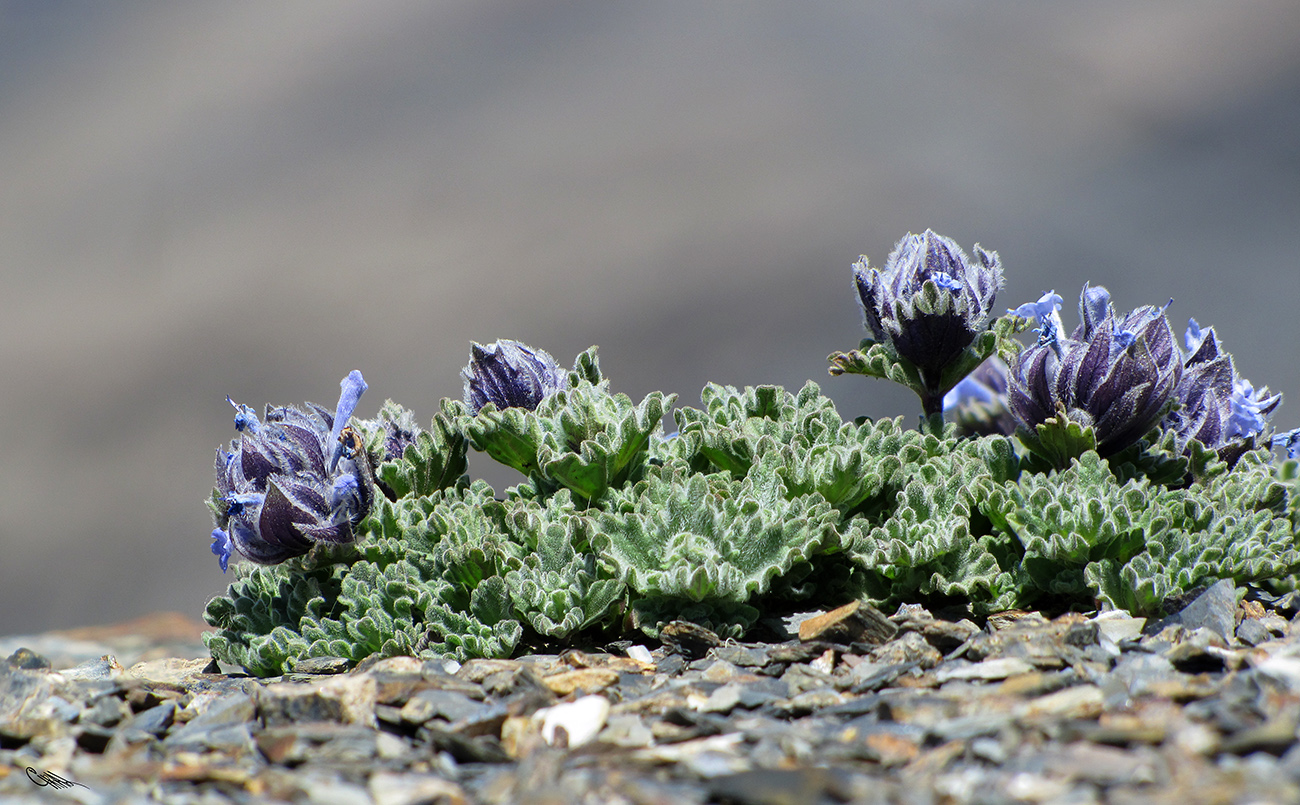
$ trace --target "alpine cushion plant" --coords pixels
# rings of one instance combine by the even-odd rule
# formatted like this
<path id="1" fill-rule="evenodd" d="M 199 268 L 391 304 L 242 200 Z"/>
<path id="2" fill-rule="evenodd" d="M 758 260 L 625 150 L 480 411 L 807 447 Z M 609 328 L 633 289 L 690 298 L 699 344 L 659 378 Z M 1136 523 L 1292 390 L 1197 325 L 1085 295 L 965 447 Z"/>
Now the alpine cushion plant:
<path id="1" fill-rule="evenodd" d="M 1300 452 L 1300 430 L 1270 439 L 1268 422 L 1281 400 L 1239 378 L 1213 330 L 1192 326 L 1180 351 L 1161 307 L 1117 315 L 1104 288 L 1085 286 L 1080 304 L 1083 323 L 1066 337 L 1054 292 L 989 321 L 1002 270 L 996 255 L 977 248 L 973 261 L 951 242 L 929 231 L 901 240 L 882 271 L 855 266 L 855 288 L 871 335 L 858 350 L 832 356 L 832 372 L 892 378 L 919 393 L 924 413 L 920 429 L 905 428 L 902 417 L 845 419 L 814 382 L 801 388 L 704 386 L 698 407 L 672 408 L 676 395 L 653 392 L 638 403 L 611 389 L 591 348 L 565 372 L 544 352 L 512 340 L 472 346 L 461 399 L 444 399 L 427 429 L 407 410 L 389 400 L 372 421 L 351 418 L 365 382 L 352 372 L 335 409 L 269 407 L 262 418 L 236 405 L 237 440 L 217 454 L 213 539 L 223 570 L 235 552 L 252 561 L 235 563 L 228 592 L 210 602 L 204 617 L 216 629 L 203 638 L 215 657 L 264 677 L 283 673 L 310 656 L 502 657 L 548 645 L 605 645 L 638 632 L 655 639 L 672 620 L 688 620 L 736 638 L 781 614 L 862 599 L 884 607 L 906 602 L 958 603 L 980 616 L 1011 607 L 1123 608 L 1140 615 L 1160 614 L 1169 599 L 1224 577 L 1241 584 L 1296 585 L 1299 461 L 1273 462 L 1267 444 Z M 501 492 L 467 475 L 469 446 L 522 473 L 521 482 Z M 1023 351 L 1014 337 L 1036 320 L 1038 338 Z M 680 432 L 664 438 L 661 420 L 670 410 Z"/>
<path id="2" fill-rule="evenodd" d="M 372 506 L 375 490 L 370 460 L 358 434 L 346 425 L 367 386 L 360 372 L 354 370 L 341 383 L 341 396 L 333 413 L 309 402 L 310 414 L 294 407 L 267 407 L 264 422 L 247 406 L 235 404 L 235 427 L 241 434 L 228 451 L 218 448 L 215 465 L 217 482 L 210 504 L 216 519 L 212 549 L 225 573 L 233 550 L 259 564 L 275 564 L 306 553 L 317 543 L 345 544 L 354 540 L 354 529 Z"/>

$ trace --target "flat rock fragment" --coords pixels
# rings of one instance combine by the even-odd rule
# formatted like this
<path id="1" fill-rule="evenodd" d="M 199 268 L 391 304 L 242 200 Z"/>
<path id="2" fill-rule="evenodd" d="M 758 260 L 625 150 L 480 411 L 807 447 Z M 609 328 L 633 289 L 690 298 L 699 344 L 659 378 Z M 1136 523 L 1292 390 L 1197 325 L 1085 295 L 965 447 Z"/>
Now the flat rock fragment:
<path id="1" fill-rule="evenodd" d="M 857 643 L 876 645 L 885 643 L 897 633 L 898 627 L 876 608 L 861 601 L 854 601 L 836 609 L 811 617 L 799 624 L 798 634 L 801 642 L 826 641 L 848 644 Z"/>
<path id="2" fill-rule="evenodd" d="M 1235 633 L 1238 609 L 1235 584 L 1229 579 L 1222 579 L 1207 588 L 1174 614 L 1149 624 L 1143 631 L 1148 637 L 1160 634 L 1173 626 L 1179 626 L 1188 631 L 1204 628 L 1212 630 L 1224 641 L 1230 641 Z"/>
<path id="3" fill-rule="evenodd" d="M 268 726 L 300 722 L 329 721 L 351 724 L 373 725 L 377 692 L 376 684 L 373 678 L 364 675 L 325 677 L 320 682 L 302 683 L 277 683 L 266 686 L 258 697 L 258 711 Z"/>

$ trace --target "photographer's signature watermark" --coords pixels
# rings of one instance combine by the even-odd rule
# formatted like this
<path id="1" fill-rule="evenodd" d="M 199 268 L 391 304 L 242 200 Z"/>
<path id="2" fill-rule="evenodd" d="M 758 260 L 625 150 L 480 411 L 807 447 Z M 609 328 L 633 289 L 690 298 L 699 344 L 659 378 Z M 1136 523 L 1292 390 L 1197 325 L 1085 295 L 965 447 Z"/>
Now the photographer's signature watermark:
<path id="1" fill-rule="evenodd" d="M 89 789 L 83 784 L 68 780 L 50 771 L 43 771 L 39 772 L 32 767 L 26 767 L 26 773 L 29 779 L 38 786 L 62 789 L 78 786 Z"/>

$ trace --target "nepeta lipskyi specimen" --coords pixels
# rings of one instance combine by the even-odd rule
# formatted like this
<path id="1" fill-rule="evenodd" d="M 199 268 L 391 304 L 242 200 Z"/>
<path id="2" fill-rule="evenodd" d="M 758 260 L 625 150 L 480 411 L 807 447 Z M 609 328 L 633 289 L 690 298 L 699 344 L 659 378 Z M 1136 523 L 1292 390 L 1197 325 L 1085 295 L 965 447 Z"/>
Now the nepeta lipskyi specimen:
<path id="1" fill-rule="evenodd" d="M 374 496 L 374 482 L 369 460 L 359 435 L 345 426 L 367 386 L 360 372 L 353 370 L 341 383 L 341 396 L 333 413 L 309 402 L 310 413 L 289 406 L 267 407 L 263 421 L 249 407 L 230 402 L 236 408 L 235 426 L 242 436 L 231 443 L 231 450 L 218 449 L 215 462 L 216 482 L 212 503 L 217 526 L 212 533 L 212 548 L 225 572 L 233 550 L 258 564 L 275 564 L 307 553 L 315 543 L 345 544 L 354 541 L 354 529 L 370 510 Z"/>
<path id="2" fill-rule="evenodd" d="M 1066 337 L 1055 293 L 982 324 L 1001 272 L 990 252 L 971 263 L 949 242 L 930 232 L 901 241 L 885 271 L 855 271 L 855 290 L 876 301 L 860 349 L 831 356 L 832 371 L 892 379 L 917 392 L 928 413 L 917 430 L 896 419 L 844 419 L 813 382 L 794 395 L 778 387 L 705 387 L 699 408 L 672 410 L 680 434 L 669 440 L 657 435 L 676 396 L 653 392 L 638 404 L 611 389 L 590 348 L 566 374 L 545 354 L 512 341 L 479 346 L 464 373 L 466 402 L 445 399 L 428 429 L 390 400 L 373 420 L 347 420 L 364 385 L 355 382 L 335 411 L 270 408 L 264 422 L 237 405 L 240 441 L 218 461 L 216 550 L 224 561 L 239 544 L 263 563 L 297 554 L 308 544 L 301 522 L 264 522 L 272 487 L 317 478 L 311 519 L 335 525 L 333 503 L 344 505 L 374 456 L 377 494 L 366 517 L 344 516 L 357 545 L 276 564 L 238 563 L 228 593 L 211 601 L 204 616 L 216 630 L 203 638 L 215 657 L 263 676 L 285 673 L 306 657 L 505 657 L 524 644 L 601 645 L 637 629 L 654 638 L 672 621 L 688 621 L 737 637 L 761 616 L 864 599 L 883 607 L 957 597 L 977 616 L 1012 607 L 1123 608 L 1140 615 L 1159 614 L 1168 599 L 1215 578 L 1258 584 L 1299 570 L 1295 461 L 1275 466 L 1261 448 L 1277 399 L 1237 378 L 1213 334 L 1195 327 L 1185 353 L 1175 347 L 1161 308 L 1116 315 L 1105 289 L 1084 287 L 1081 326 Z M 1014 392 L 1016 383 L 1041 423 L 1017 431 L 1028 452 L 1004 433 L 971 436 L 963 410 L 993 410 Z M 465 475 L 468 446 L 522 473 L 526 480 L 501 492 Z M 1039 344 L 1017 361 L 1027 318 L 1039 321 Z M 956 425 L 938 415 L 942 389 L 949 391 Z M 1200 442 L 1244 449 L 1230 462 Z M 1287 451 L 1300 451 L 1300 432 L 1278 437 Z M 244 470 L 245 458 L 274 465 L 275 470 Z M 987 279 L 989 294 L 964 295 Z M 1163 427 L 1155 443 L 1138 438 Z"/>
<path id="3" fill-rule="evenodd" d="M 1063 417 L 1084 428 L 1092 428 L 1097 452 L 1106 457 L 1133 444 L 1152 429 L 1167 412 L 1183 372 L 1182 359 L 1163 308 L 1147 305 L 1117 317 L 1105 288 L 1085 285 L 1080 298 L 1081 323 L 1068 338 L 1058 330 L 1053 293 L 1017 312 L 1039 305 L 1040 335 L 1037 343 L 1025 350 L 1011 368 L 1008 398 L 1012 413 L 1024 428 L 1023 435 L 1032 442 L 1036 429 L 1050 419 Z"/>
<path id="4" fill-rule="evenodd" d="M 922 235 L 909 234 L 897 243 L 882 269 L 869 268 L 866 256 L 853 266 L 855 283 L 864 314 L 865 324 L 875 342 L 885 344 L 898 356 L 914 366 L 920 381 L 919 393 L 926 415 L 941 411 L 943 395 L 960 379 L 944 372 L 984 329 L 1003 278 L 998 253 L 974 246 L 974 259 L 969 259 L 956 243 L 927 229 Z"/>
<path id="5" fill-rule="evenodd" d="M 464 383 L 464 398 L 472 413 L 476 414 L 489 402 L 499 410 L 514 407 L 535 410 L 543 398 L 568 386 L 568 374 L 546 351 L 534 349 L 518 341 L 502 339 L 485 346 L 471 341 L 471 360 L 461 373 Z"/>

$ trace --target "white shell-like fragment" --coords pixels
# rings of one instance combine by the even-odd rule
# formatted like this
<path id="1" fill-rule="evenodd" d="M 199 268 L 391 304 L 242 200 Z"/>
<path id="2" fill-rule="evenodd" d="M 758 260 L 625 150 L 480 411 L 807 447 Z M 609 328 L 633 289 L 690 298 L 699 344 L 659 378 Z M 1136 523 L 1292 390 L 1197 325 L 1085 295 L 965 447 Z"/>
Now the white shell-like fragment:
<path id="1" fill-rule="evenodd" d="M 625 651 L 628 658 L 647 664 L 653 664 L 653 658 L 650 651 L 644 646 L 638 644 L 630 647 Z"/>
<path id="2" fill-rule="evenodd" d="M 583 745 L 593 739 L 605 725 L 610 709 L 609 701 L 601 696 L 589 695 L 568 703 L 563 703 L 538 711 L 533 717 L 541 720 L 541 735 L 551 746 L 566 746 L 571 748 Z"/>

